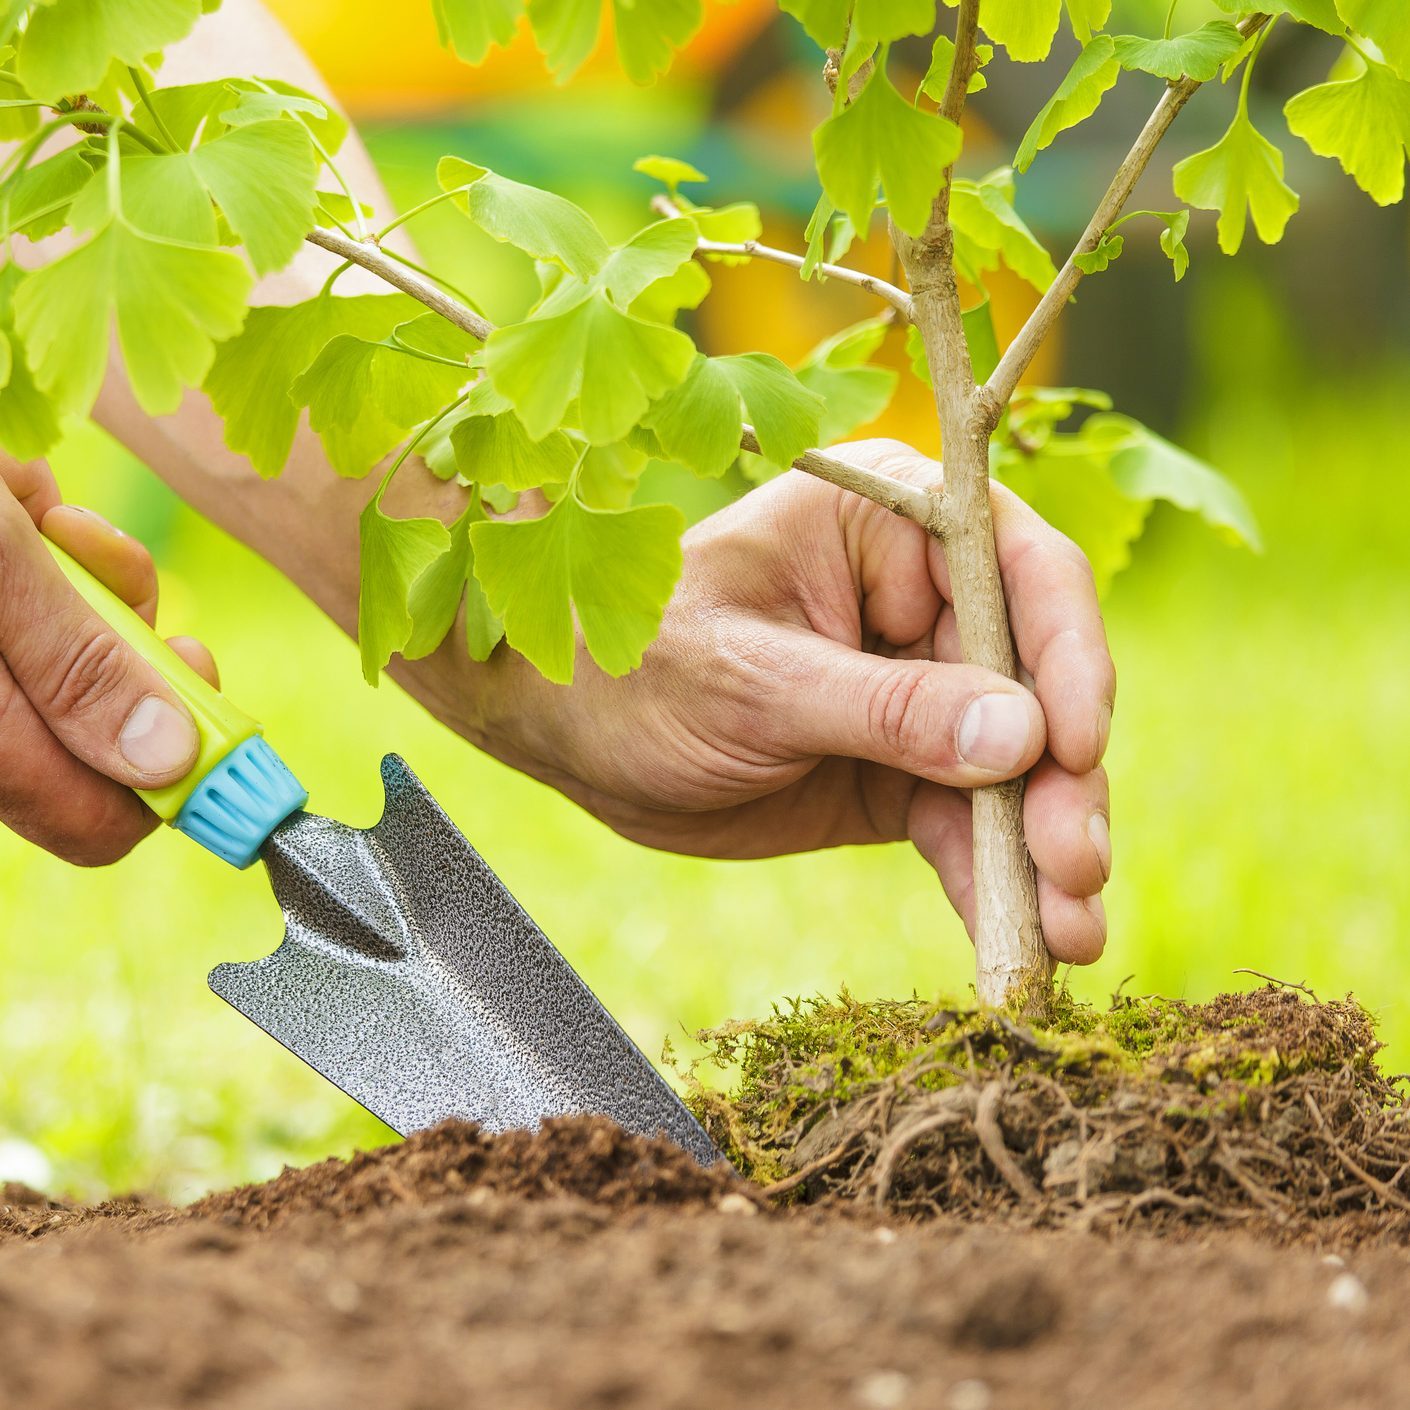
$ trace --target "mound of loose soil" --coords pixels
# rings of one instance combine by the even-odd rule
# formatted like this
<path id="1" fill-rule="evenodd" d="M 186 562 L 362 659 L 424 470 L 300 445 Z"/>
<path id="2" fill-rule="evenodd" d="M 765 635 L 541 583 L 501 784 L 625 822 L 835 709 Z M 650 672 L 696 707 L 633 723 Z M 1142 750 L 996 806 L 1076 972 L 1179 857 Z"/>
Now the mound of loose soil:
<path id="1" fill-rule="evenodd" d="M 708 1403 L 796 1410 L 1180 1410 L 1199 1403 L 1242 1410 L 1369 1410 L 1404 1403 L 1410 1324 L 1404 1316 L 1406 1122 L 1395 1089 L 1374 1066 L 1375 1041 L 1362 1010 L 1268 991 L 1200 1007 L 1139 1002 L 1042 1030 L 922 1004 L 797 1004 L 765 1024 L 733 1024 L 721 1042 L 742 1065 L 735 1095 L 701 1097 L 702 1110 L 756 1172 L 793 1167 L 767 1194 L 721 1167 L 705 1172 L 668 1143 L 633 1138 L 603 1119 L 577 1118 L 498 1138 L 452 1123 L 393 1147 L 292 1172 L 179 1209 L 126 1198 L 87 1209 L 13 1184 L 0 1188 L 0 1410 L 295 1410 L 357 1403 L 387 1410 L 673 1410 Z"/>
<path id="2" fill-rule="evenodd" d="M 730 1178 L 692 1171 L 670 1150 L 592 1121 L 557 1122 L 540 1137 L 491 1138 L 454 1126 L 349 1162 L 331 1162 L 179 1211 L 117 1201 L 92 1212 L 6 1186 L 0 1216 L 0 1405 L 12 1410 L 294 1410 L 356 1404 L 387 1410 L 694 1410 L 702 1404 L 816 1410 L 1182 1410 L 1199 1403 L 1251 1410 L 1328 1410 L 1402 1404 L 1410 1334 L 1403 1303 L 1410 1258 L 1403 1249 L 1363 1249 L 1337 1257 L 1218 1231 L 1179 1241 L 1012 1229 L 936 1219 L 895 1223 L 854 1209 L 763 1208 Z"/>
<path id="3" fill-rule="evenodd" d="M 1290 989 L 1272 986 L 1200 1005 L 1150 998 L 1119 1001 L 1106 1013 L 1066 1003 L 1047 1027 L 1022 1026 L 1002 1016 L 914 1002 L 865 1004 L 851 1000 L 796 1002 L 764 1022 L 736 1023 L 703 1035 L 719 1062 L 740 1068 L 732 1094 L 695 1087 L 696 1112 L 741 1169 L 806 1199 L 847 1199 L 905 1215 L 1012 1219 L 1027 1225 L 1168 1228 L 1210 1222 L 1247 1224 L 1285 1239 L 1406 1240 L 1410 1233 L 1410 1194 L 1400 1188 L 1410 1166 L 1410 1113 L 1403 1090 L 1378 1069 L 1372 1020 L 1355 1001 L 1312 1003 Z"/>

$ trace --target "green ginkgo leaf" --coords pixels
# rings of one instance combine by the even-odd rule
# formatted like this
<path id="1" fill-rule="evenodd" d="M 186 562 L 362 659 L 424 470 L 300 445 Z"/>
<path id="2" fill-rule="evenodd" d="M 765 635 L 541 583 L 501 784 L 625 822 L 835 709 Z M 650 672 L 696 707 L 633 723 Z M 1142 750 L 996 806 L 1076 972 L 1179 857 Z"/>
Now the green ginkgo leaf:
<path id="1" fill-rule="evenodd" d="M 284 267 L 302 245 L 304 237 L 315 223 L 317 162 L 308 133 L 296 123 L 274 119 L 237 127 L 214 140 L 198 145 L 187 158 L 241 242 L 258 274 Z"/>
<path id="2" fill-rule="evenodd" d="M 624 71 L 633 82 L 644 85 L 651 83 L 669 68 L 676 51 L 692 39 L 703 22 L 702 0 L 613 0 L 614 29 L 619 57 Z"/>
<path id="3" fill-rule="evenodd" d="M 953 70 L 955 51 L 954 41 L 941 32 L 934 40 L 929 67 L 920 85 L 920 91 L 938 103 L 942 102 Z M 992 60 L 994 52 L 993 45 L 979 44 L 975 46 L 976 67 L 967 85 L 967 94 L 982 91 L 987 85 L 987 80 L 982 71 Z"/>
<path id="4" fill-rule="evenodd" d="M 202 15 L 202 0 L 48 0 L 34 6 L 19 43 L 15 70 L 27 91 L 38 98 L 56 98 L 87 92 L 99 86 L 113 63 L 136 66 L 186 35 Z"/>
<path id="5" fill-rule="evenodd" d="M 409 605 L 418 580 L 452 552 L 451 534 L 441 522 L 431 518 L 397 519 L 385 515 L 381 508 L 382 490 L 366 506 L 360 518 L 361 562 L 358 634 L 364 677 L 374 685 L 393 654 L 403 651 L 411 640 L 416 625 Z"/>
<path id="6" fill-rule="evenodd" d="M 625 308 L 650 286 L 671 276 L 694 255 L 697 243 L 697 230 L 691 220 L 671 217 L 644 228 L 611 253 L 598 276 L 601 285 L 618 305 Z"/>
<path id="7" fill-rule="evenodd" d="M 779 0 L 779 9 L 797 19 L 811 39 L 823 50 L 842 47 L 847 37 L 848 26 L 853 0 Z"/>
<path id="8" fill-rule="evenodd" d="M 68 223 L 72 203 L 93 176 L 92 169 L 77 152 L 68 149 L 30 165 L 14 175 L 0 187 L 0 234 L 22 233 L 32 240 L 38 240 L 55 233 Z"/>
<path id="9" fill-rule="evenodd" d="M 397 294 L 338 297 L 327 293 L 296 305 L 253 308 L 238 336 L 220 345 L 204 385 L 216 411 L 224 418 L 226 443 L 234 450 L 244 453 L 264 477 L 278 475 L 287 461 L 299 420 L 299 409 L 288 391 L 328 343 L 341 334 L 376 343 L 416 315 L 419 305 L 408 296 Z"/>
<path id="10" fill-rule="evenodd" d="M 979 15 L 979 24 L 993 40 L 1006 48 L 1011 59 L 1021 62 L 1035 62 L 1046 58 L 1051 50 L 1061 18 L 1063 0 L 982 0 Z"/>
<path id="11" fill-rule="evenodd" d="M 867 229 L 880 185 L 896 226 L 910 234 L 919 236 L 929 221 L 933 200 L 943 181 L 945 172 L 959 154 L 961 143 L 959 127 L 945 118 L 925 113 L 905 101 L 891 83 L 882 65 L 876 67 L 856 100 L 822 124 L 814 134 L 815 161 L 825 194 L 836 208 L 846 212 L 859 232 Z"/>
<path id="12" fill-rule="evenodd" d="M 809 390 L 785 364 L 770 354 L 750 353 L 715 359 L 736 389 L 752 424 L 764 456 L 774 466 L 783 470 L 818 441 L 820 424 L 826 406 L 817 394 Z"/>
<path id="13" fill-rule="evenodd" d="M 1065 0 L 1070 24 L 1077 41 L 1085 46 L 1091 39 L 1094 32 L 1102 29 L 1109 19 L 1112 7 L 1112 0 Z"/>
<path id="14" fill-rule="evenodd" d="M 1086 44 L 1053 95 L 1039 112 L 1023 137 L 1014 160 L 1014 166 L 1020 173 L 1027 170 L 1039 151 L 1049 146 L 1059 133 L 1084 121 L 1097 110 L 1105 93 L 1115 85 L 1119 77 L 1120 67 L 1112 37 L 1099 35 Z"/>
<path id="15" fill-rule="evenodd" d="M 1383 207 L 1401 201 L 1405 190 L 1405 164 L 1410 151 L 1410 85 L 1384 64 L 1367 62 L 1362 73 L 1355 78 L 1323 84 L 1295 95 L 1286 105 L 1285 114 L 1290 130 L 1319 155 L 1337 159 L 1343 168 L 1370 197 Z"/>
<path id="16" fill-rule="evenodd" d="M 488 605 L 474 571 L 474 556 L 469 537 L 470 525 L 486 520 L 479 494 L 475 494 L 463 514 L 449 528 L 450 549 L 432 562 L 413 579 L 406 601 L 406 610 L 412 621 L 412 629 L 400 651 L 406 660 L 419 660 L 435 651 L 451 630 L 459 610 L 464 604 L 466 645 L 472 660 L 486 661 L 503 636 L 503 626 Z"/>
<path id="17" fill-rule="evenodd" d="M 847 327 L 815 348 L 797 371 L 799 381 L 823 400 L 824 408 L 817 435 L 818 443 L 825 445 L 843 439 L 859 427 L 877 419 L 889 405 L 899 380 L 899 374 L 890 368 L 870 363 L 881 347 L 890 326 L 888 319 L 875 318 Z"/>
<path id="18" fill-rule="evenodd" d="M 446 156 L 437 165 L 437 179 L 443 191 L 456 192 L 453 202 L 493 239 L 516 247 L 535 259 L 551 262 L 585 280 L 597 272 L 608 257 L 609 247 L 590 217 L 579 207 L 560 196 L 509 179 L 456 157 Z"/>
<path id="19" fill-rule="evenodd" d="M 616 307 L 602 289 L 583 290 L 568 308 L 497 329 L 485 343 L 485 367 L 494 388 L 510 401 L 531 436 L 540 440 L 562 425 L 570 402 L 579 401 L 578 423 L 591 444 L 606 445 L 622 440 L 641 419 L 651 402 L 684 379 L 694 358 L 694 345 L 686 335 L 672 328 L 642 320 Z"/>
<path id="20" fill-rule="evenodd" d="M 915 35 L 927 35 L 934 29 L 936 20 L 936 0 L 855 0 L 852 15 L 852 29 L 855 43 L 885 43 Z"/>
<path id="21" fill-rule="evenodd" d="M 459 475 L 471 482 L 501 484 L 514 491 L 567 482 L 579 458 L 579 447 L 563 431 L 553 431 L 540 440 L 533 440 L 512 408 L 475 413 L 458 420 L 449 434 Z"/>
<path id="22" fill-rule="evenodd" d="M 424 359 L 407 350 L 420 332 L 455 339 L 463 353 L 475 345 L 436 315 L 429 314 L 398 327 L 382 341 L 369 341 L 345 333 L 330 340 L 293 384 L 289 392 L 295 404 L 308 407 L 309 425 L 320 436 L 332 467 L 339 475 L 356 478 L 366 474 L 416 427 L 450 403 L 471 376 L 469 368 Z M 414 330 L 409 338 L 398 340 L 401 329 Z"/>
<path id="23" fill-rule="evenodd" d="M 1254 128 L 1241 101 L 1233 122 L 1219 143 L 1178 163 L 1173 172 L 1175 195 L 1193 207 L 1219 211 L 1218 234 L 1220 248 L 1230 256 L 1241 248 L 1250 212 L 1259 238 L 1269 245 L 1280 241 L 1289 220 L 1299 207 L 1299 197 L 1283 182 L 1284 162 L 1282 152 Z"/>
<path id="24" fill-rule="evenodd" d="M 26 351 L 14 324 L 13 295 L 24 276 L 12 261 L 0 269 L 0 339 L 4 345 L 4 376 L 0 386 L 0 446 L 21 462 L 36 459 L 47 454 L 60 439 L 61 429 L 53 402 L 36 385 L 27 360 Z"/>
<path id="25" fill-rule="evenodd" d="M 573 679 L 576 648 L 575 614 L 588 650 L 600 668 L 618 677 L 638 667 L 646 648 L 655 637 L 681 568 L 680 538 L 685 520 L 674 506 L 654 505 L 618 511 L 593 510 L 569 493 L 539 520 L 475 523 L 470 530 L 476 574 L 491 610 L 503 622 L 507 641 L 551 681 L 567 683 Z"/>
<path id="26" fill-rule="evenodd" d="M 698 354 L 686 378 L 651 406 L 645 423 L 656 432 L 665 455 L 703 477 L 716 477 L 723 474 L 738 459 L 743 418 L 739 392 L 717 360 Z"/>
<path id="27" fill-rule="evenodd" d="M 674 196 L 681 184 L 694 184 L 708 182 L 708 176 L 690 163 L 680 159 L 657 155 L 650 155 L 637 159 L 633 164 L 633 170 L 665 184 Z"/>
<path id="28" fill-rule="evenodd" d="M 1144 72 L 1173 81 L 1186 77 L 1203 82 L 1213 79 L 1221 66 L 1243 47 L 1244 38 L 1232 23 L 1217 20 L 1207 23 L 1197 30 L 1167 39 L 1148 39 L 1135 36 L 1117 36 L 1114 41 L 1116 55 L 1123 69 Z"/>
<path id="29" fill-rule="evenodd" d="M 216 342 L 233 336 L 242 326 L 252 279 L 246 264 L 230 252 L 155 238 L 116 215 L 82 244 L 30 275 L 15 293 L 15 325 L 29 352 L 37 383 L 66 410 L 82 415 L 92 407 L 106 370 L 111 327 L 115 325 L 132 391 L 143 410 L 155 416 L 175 411 L 185 389 L 200 384 L 213 360 Z"/>
<path id="30" fill-rule="evenodd" d="M 1124 248 L 1124 237 L 1109 231 L 1102 235 L 1095 249 L 1074 255 L 1075 266 L 1085 274 L 1090 275 L 1106 271 L 1112 262 L 1119 258 Z"/>
<path id="31" fill-rule="evenodd" d="M 648 84 L 669 66 L 675 50 L 686 44 L 699 28 L 703 17 L 701 0 L 611 0 L 617 50 L 624 70 L 635 83 Z M 566 82 L 594 50 L 601 27 L 603 0 L 529 0 L 528 10 L 535 37 L 549 67 L 560 82 Z"/>
<path id="32" fill-rule="evenodd" d="M 443 47 L 452 49 L 461 60 L 472 65 L 480 65 L 492 47 L 508 45 L 513 39 L 519 19 L 525 9 L 525 0 L 432 0 L 432 7 L 437 26 L 439 40 Z"/>
<path id="33" fill-rule="evenodd" d="M 1403 0 L 1335 0 L 1337 11 L 1348 27 L 1369 39 L 1378 46 L 1386 60 L 1402 77 L 1410 78 L 1410 6 Z"/>
<path id="34" fill-rule="evenodd" d="M 768 354 L 746 354 L 711 358 L 697 356 L 686 379 L 652 406 L 646 422 L 656 433 L 666 454 L 703 476 L 721 475 L 739 457 L 741 429 L 746 418 L 752 423 L 765 458 L 777 468 L 785 468 L 817 442 L 825 403 L 782 362 Z"/>
<path id="35" fill-rule="evenodd" d="M 1260 0 L 1256 3 L 1248 3 L 1244 0 L 1213 0 L 1223 11 L 1236 15 L 1260 13 L 1276 16 L 1284 15 L 1336 35 L 1344 33 L 1345 25 L 1337 13 L 1336 0 Z"/>
<path id="36" fill-rule="evenodd" d="M 975 183 L 958 177 L 952 184 L 950 216 L 955 235 L 956 261 L 966 279 L 980 285 L 982 274 L 998 267 L 1000 260 L 1039 291 L 1044 293 L 1058 273 L 1048 252 L 1015 210 L 1013 171 L 1003 167 Z"/>
<path id="37" fill-rule="evenodd" d="M 1110 440 L 1112 451 L 1110 467 L 1114 481 L 1126 496 L 1139 500 L 1162 499 L 1198 516 L 1226 542 L 1261 552 L 1263 543 L 1256 519 L 1241 491 L 1223 475 L 1136 421 L 1122 415 L 1098 413 L 1084 427 L 1090 436 Z"/>

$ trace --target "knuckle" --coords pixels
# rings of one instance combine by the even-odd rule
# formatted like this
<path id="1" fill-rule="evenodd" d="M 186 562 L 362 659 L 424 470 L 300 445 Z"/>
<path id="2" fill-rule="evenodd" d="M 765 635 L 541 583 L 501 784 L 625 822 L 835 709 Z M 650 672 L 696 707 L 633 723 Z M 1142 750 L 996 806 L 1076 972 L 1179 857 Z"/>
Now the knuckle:
<path id="1" fill-rule="evenodd" d="M 918 670 L 898 670 L 887 674 L 874 691 L 869 702 L 869 723 L 873 737 L 893 755 L 908 757 L 917 753 L 925 742 L 925 719 L 927 699 L 926 676 Z"/>
<path id="2" fill-rule="evenodd" d="M 90 719 L 106 710 L 120 698 L 126 684 L 125 649 L 120 638 L 109 630 L 98 628 L 81 638 L 69 655 L 61 671 L 36 703 L 46 718 L 79 721 Z"/>

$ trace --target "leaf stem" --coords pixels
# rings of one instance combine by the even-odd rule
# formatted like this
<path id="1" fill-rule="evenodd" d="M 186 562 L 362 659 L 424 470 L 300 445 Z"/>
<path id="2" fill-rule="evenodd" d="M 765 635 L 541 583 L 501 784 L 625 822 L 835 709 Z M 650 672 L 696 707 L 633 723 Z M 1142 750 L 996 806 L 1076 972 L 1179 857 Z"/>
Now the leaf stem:
<path id="1" fill-rule="evenodd" d="M 460 395 L 419 428 L 399 453 L 384 476 L 374 497 L 373 502 L 378 508 L 394 476 L 425 436 L 439 424 L 468 400 L 469 391 Z"/>
<path id="2" fill-rule="evenodd" d="M 1066 307 L 1083 275 L 1075 260 L 1093 251 L 1121 212 L 1164 135 L 1192 95 L 1203 85 L 1197 80 L 1186 78 L 1169 84 L 1117 172 L 1072 253 L 1024 325 L 1004 353 L 982 392 L 990 413 L 997 414 L 1006 404 L 1056 321 Z M 1246 39 L 1269 25 L 1270 17 L 1262 12 L 1248 17 L 1238 27 Z"/>
<path id="3" fill-rule="evenodd" d="M 911 320 L 911 298 L 904 290 L 876 276 L 843 266 L 820 262 L 811 267 L 814 272 L 861 289 L 880 298 L 892 306 L 906 322 Z M 754 240 L 742 242 L 721 242 L 699 237 L 697 241 L 697 254 L 711 254 L 763 260 L 802 270 L 807 263 L 806 256 L 768 246 Z M 688 215 L 665 195 L 658 195 L 651 203 L 652 209 L 667 217 L 683 218 Z"/>
<path id="4" fill-rule="evenodd" d="M 1166 15 L 1163 32 L 1163 38 L 1167 41 L 1171 38 L 1174 18 L 1181 0 L 1170 0 L 1169 8 Z"/>
<path id="5" fill-rule="evenodd" d="M 366 239 L 369 233 L 362 211 L 362 207 L 342 172 L 305 117 L 296 110 L 290 108 L 290 115 L 304 128 L 315 151 L 325 167 L 329 170 L 349 201 L 353 212 L 355 226 L 359 239 Z M 279 92 L 263 80 L 253 80 L 263 92 L 277 97 Z"/>
<path id="6" fill-rule="evenodd" d="M 375 238 L 379 243 L 391 232 L 418 215 L 443 203 L 462 193 L 466 188 L 462 186 L 438 194 L 423 201 L 398 215 L 376 232 Z"/>
<path id="7" fill-rule="evenodd" d="M 307 241 L 371 272 L 422 303 L 481 342 L 494 332 L 494 325 L 414 272 L 403 268 L 373 244 L 355 240 L 324 228 L 316 228 L 305 237 Z M 793 462 L 795 468 L 859 495 L 925 528 L 932 523 L 935 510 L 934 494 L 881 473 L 856 467 L 817 451 L 808 451 Z M 752 427 L 744 427 L 741 436 L 741 448 L 756 453 L 762 452 Z"/>
<path id="8" fill-rule="evenodd" d="M 168 128 L 160 113 L 152 104 L 150 91 L 138 68 L 134 66 L 128 66 L 128 72 L 139 98 L 151 117 L 158 132 L 173 153 L 182 153 L 185 149 L 176 140 Z"/>

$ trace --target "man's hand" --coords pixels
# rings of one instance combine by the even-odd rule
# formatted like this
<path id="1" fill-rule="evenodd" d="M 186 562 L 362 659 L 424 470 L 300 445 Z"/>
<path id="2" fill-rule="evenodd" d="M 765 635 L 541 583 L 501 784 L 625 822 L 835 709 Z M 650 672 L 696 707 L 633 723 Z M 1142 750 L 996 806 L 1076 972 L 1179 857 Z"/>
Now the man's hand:
<path id="1" fill-rule="evenodd" d="M 179 781 L 196 761 L 199 740 L 189 713 L 156 672 L 95 615 L 69 585 L 42 542 L 39 529 L 154 624 L 158 583 L 147 550 L 90 512 L 64 505 L 47 467 L 0 458 L 0 823 L 70 862 L 95 866 L 119 859 L 155 827 L 156 820 L 131 789 L 160 787 Z M 216 668 L 203 646 L 189 639 L 176 639 L 170 644 L 213 684 Z"/>
<path id="2" fill-rule="evenodd" d="M 718 857 L 753 857 L 846 844 L 910 839 L 935 868 L 955 907 L 973 929 L 969 789 L 1032 771 L 1025 809 L 1027 838 L 1038 869 L 1042 917 L 1048 946 L 1059 961 L 1091 962 L 1101 954 L 1107 925 L 1099 894 L 1111 870 L 1108 787 L 1102 768 L 1116 684 L 1088 564 L 1078 549 L 1009 492 L 993 490 L 998 550 L 1019 654 L 1032 689 L 962 663 L 945 552 L 915 525 L 799 472 L 789 472 L 697 526 L 687 538 L 684 578 L 639 672 L 617 680 L 605 677 L 582 652 L 574 686 L 553 688 L 507 652 L 496 658 L 483 697 L 490 713 L 474 729 L 495 752 L 560 789 L 624 835 L 655 847 Z M 915 483 L 935 483 L 940 467 L 896 442 L 872 441 L 832 452 Z"/>

